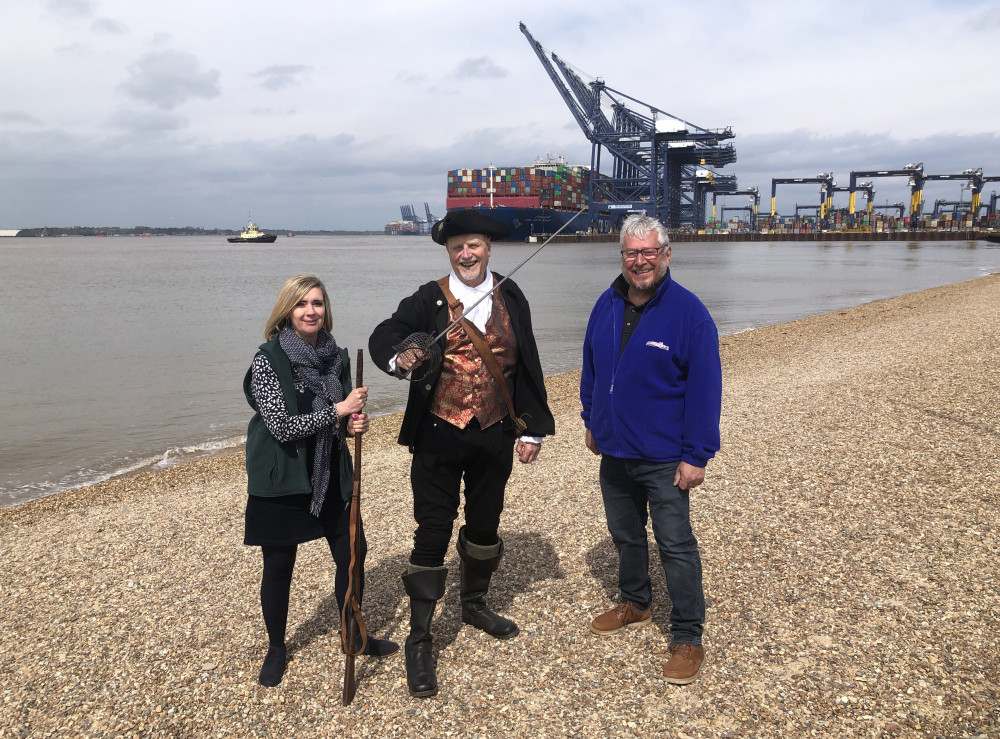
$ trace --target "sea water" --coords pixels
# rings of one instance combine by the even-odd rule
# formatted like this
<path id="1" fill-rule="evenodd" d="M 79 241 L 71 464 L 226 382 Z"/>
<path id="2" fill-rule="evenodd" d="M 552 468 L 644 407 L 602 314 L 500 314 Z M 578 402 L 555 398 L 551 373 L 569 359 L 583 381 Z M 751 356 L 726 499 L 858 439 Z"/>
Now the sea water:
<path id="1" fill-rule="evenodd" d="M 355 356 L 358 348 L 365 349 L 364 381 L 371 389 L 368 411 L 375 415 L 402 409 L 408 384 L 384 374 L 367 359 L 367 341 L 372 329 L 420 284 L 448 272 L 445 250 L 425 236 L 281 236 L 275 244 L 229 245 L 222 237 L 0 238 L 0 331 L 4 353 L 0 383 L 0 507 L 100 480 L 147 465 L 166 466 L 184 458 L 240 445 L 251 413 L 241 392 L 243 380 L 280 286 L 291 275 L 310 271 L 322 277 L 330 292 L 335 338 Z M 673 247 L 672 278 L 702 297 L 724 335 L 1000 272 L 1000 248 L 981 242 L 678 243 Z M 620 271 L 618 244 L 549 244 L 514 276 L 528 298 L 545 374 L 579 369 L 582 338 L 592 304 Z M 537 244 L 496 243 L 490 267 L 502 274 L 514 269 L 538 248 Z"/>

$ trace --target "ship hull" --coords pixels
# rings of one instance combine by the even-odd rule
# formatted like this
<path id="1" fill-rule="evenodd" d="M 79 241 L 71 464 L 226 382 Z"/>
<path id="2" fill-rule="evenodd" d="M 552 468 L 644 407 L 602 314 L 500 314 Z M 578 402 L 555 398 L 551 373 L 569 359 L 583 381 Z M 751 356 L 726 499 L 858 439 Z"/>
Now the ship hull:
<path id="1" fill-rule="evenodd" d="M 230 243 L 272 243 L 276 241 L 277 236 L 273 234 L 265 234 L 265 235 L 253 237 L 228 237 L 227 240 Z"/>
<path id="2" fill-rule="evenodd" d="M 507 240 L 518 241 L 526 241 L 533 237 L 539 237 L 553 234 L 573 219 L 570 224 L 563 233 L 571 233 L 588 230 L 590 221 L 589 213 L 585 211 L 574 219 L 578 211 L 571 211 L 540 208 L 497 206 L 493 208 L 482 206 L 473 206 L 466 209 L 477 211 L 506 225 L 511 233 Z"/>

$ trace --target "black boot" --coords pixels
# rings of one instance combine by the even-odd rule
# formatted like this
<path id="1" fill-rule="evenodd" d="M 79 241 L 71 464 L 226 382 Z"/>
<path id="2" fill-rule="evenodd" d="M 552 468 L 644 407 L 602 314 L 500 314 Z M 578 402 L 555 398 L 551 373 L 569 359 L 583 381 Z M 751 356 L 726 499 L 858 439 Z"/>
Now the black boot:
<path id="1" fill-rule="evenodd" d="M 484 631 L 491 636 L 498 639 L 509 639 L 519 634 L 519 627 L 512 621 L 496 614 L 489 608 L 484 599 L 487 594 L 492 574 L 496 571 L 503 553 L 503 542 L 501 538 L 496 545 L 485 547 L 469 543 L 464 536 L 464 526 L 459 532 L 457 547 L 461 562 L 460 570 L 462 615 L 462 621 Z"/>
<path id="2" fill-rule="evenodd" d="M 405 656 L 408 690 L 413 697 L 428 697 L 436 694 L 438 689 L 432 652 L 432 638 L 430 627 L 437 601 L 444 595 L 447 570 L 444 566 L 434 568 L 422 568 L 406 572 L 402 577 L 404 588 L 410 600 L 410 632 L 405 643 Z"/>

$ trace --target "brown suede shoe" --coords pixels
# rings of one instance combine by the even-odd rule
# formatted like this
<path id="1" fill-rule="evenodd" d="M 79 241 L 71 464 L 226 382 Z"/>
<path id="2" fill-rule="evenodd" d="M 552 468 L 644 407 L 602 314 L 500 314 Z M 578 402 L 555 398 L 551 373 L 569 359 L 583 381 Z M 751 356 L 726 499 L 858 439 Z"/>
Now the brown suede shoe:
<path id="1" fill-rule="evenodd" d="M 685 685 L 694 681 L 704 661 L 704 650 L 702 646 L 686 645 L 673 645 L 671 649 L 672 656 L 663 669 L 664 679 L 669 683 L 679 685 Z"/>
<path id="2" fill-rule="evenodd" d="M 617 606 L 594 619 L 590 626 L 592 632 L 599 635 L 609 635 L 617 633 L 627 628 L 642 626 L 651 622 L 651 610 L 647 609 L 643 612 L 638 611 L 630 602 L 621 602 Z"/>

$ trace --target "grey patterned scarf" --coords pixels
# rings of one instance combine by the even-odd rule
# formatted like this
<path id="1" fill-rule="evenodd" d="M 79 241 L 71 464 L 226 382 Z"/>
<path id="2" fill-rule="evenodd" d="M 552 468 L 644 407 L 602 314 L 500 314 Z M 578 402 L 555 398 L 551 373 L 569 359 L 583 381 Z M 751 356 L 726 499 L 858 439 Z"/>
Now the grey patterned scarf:
<path id="1" fill-rule="evenodd" d="M 340 379 L 342 364 L 339 348 L 331 334 L 320 330 L 315 347 L 303 340 L 290 328 L 283 328 L 279 335 L 279 344 L 290 360 L 296 373 L 313 393 L 312 410 L 316 412 L 343 401 L 344 394 Z M 324 427 L 317 432 L 311 480 L 313 493 L 310 508 L 311 515 L 318 516 L 321 511 L 330 479 L 333 442 L 337 438 L 338 450 L 343 438 L 342 430 L 339 425 Z"/>

